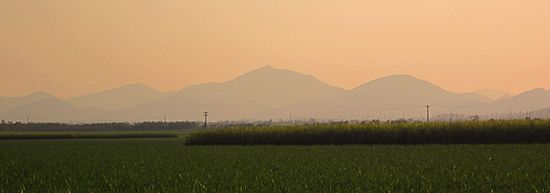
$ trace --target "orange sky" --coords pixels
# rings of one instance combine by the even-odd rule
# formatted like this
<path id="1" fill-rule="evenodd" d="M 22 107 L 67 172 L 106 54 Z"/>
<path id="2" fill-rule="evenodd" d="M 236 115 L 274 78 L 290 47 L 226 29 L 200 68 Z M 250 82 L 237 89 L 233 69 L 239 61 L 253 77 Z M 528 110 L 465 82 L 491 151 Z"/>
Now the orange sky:
<path id="1" fill-rule="evenodd" d="M 269 65 L 311 74 L 328 83 L 345 88 L 352 88 L 372 79 L 391 74 L 409 74 L 430 81 L 451 91 L 461 92 L 482 88 L 495 88 L 515 93 L 537 87 L 550 88 L 550 1 L 546 0 L 357 0 L 342 1 L 322 0 L 238 0 L 199 0 L 193 1 L 171 0 L 156 1 L 140 0 L 90 1 L 59 0 L 51 1 L 29 0 L 1 0 L 0 5 L 0 96 L 22 95 L 41 90 L 63 97 L 70 97 L 139 81 L 161 90 L 173 90 L 197 83 L 228 80 L 242 73 L 261 66 Z"/>

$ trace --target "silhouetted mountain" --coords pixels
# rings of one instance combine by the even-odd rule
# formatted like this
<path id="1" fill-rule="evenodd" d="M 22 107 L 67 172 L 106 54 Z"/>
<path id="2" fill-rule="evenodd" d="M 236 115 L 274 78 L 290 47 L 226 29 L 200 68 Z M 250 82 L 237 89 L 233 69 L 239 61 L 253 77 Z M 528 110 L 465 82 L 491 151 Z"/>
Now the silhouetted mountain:
<path id="1" fill-rule="evenodd" d="M 132 120 L 156 118 L 159 119 L 167 114 L 168 119 L 172 119 L 176 118 L 199 119 L 202 111 L 210 111 L 218 115 L 218 118 L 253 118 L 257 117 L 257 113 L 269 110 L 282 108 L 307 101 L 318 100 L 345 92 L 344 90 L 327 84 L 320 81 L 314 77 L 287 70 L 283 70 L 275 69 L 269 66 L 266 66 L 246 73 L 232 80 L 220 83 L 213 83 L 201 84 L 188 87 L 181 90 L 171 96 L 158 101 L 137 106 L 118 113 L 122 117 L 127 116 Z"/>
<path id="2" fill-rule="evenodd" d="M 26 96 L 16 97 L 0 97 L 0 114 L 4 113 L 12 109 L 22 105 L 35 102 L 49 98 L 53 98 L 54 96 L 44 92 L 37 92 Z"/>
<path id="3" fill-rule="evenodd" d="M 533 89 L 512 97 L 499 100 L 494 105 L 495 110 L 513 111 L 524 111 L 533 110 L 550 107 L 550 90 L 545 90 L 541 88 L 536 88 L 538 89 Z"/>
<path id="4" fill-rule="evenodd" d="M 299 115 L 306 117 L 312 114 L 326 118 L 334 117 L 351 118 L 392 118 L 409 117 L 413 115 L 420 116 L 425 115 L 425 105 L 431 105 L 433 112 L 454 111 L 465 111 L 471 106 L 477 106 L 484 105 L 484 102 L 470 97 L 452 93 L 430 83 L 408 75 L 393 75 L 370 81 L 352 90 L 350 93 L 333 98 L 329 100 L 306 104 L 299 105 L 287 110 Z"/>
<path id="5" fill-rule="evenodd" d="M 51 97 L 43 100 L 35 102 L 22 105 L 16 108 L 6 112 L 0 115 L 0 118 L 7 120 L 16 121 L 25 121 L 28 119 L 32 121 L 39 122 L 76 122 L 86 120 L 100 120 L 95 118 L 100 114 L 101 110 L 92 108 L 82 109 L 75 107 L 64 101 L 60 99 Z"/>
<path id="6" fill-rule="evenodd" d="M 130 84 L 128 85 L 105 91 L 98 92 L 86 95 L 68 99 L 67 101 L 71 104 L 77 107 L 83 108 L 92 107 L 96 107 L 111 110 L 115 110 L 127 108 L 134 106 L 161 99 L 164 95 L 160 92 L 152 88 L 142 84 Z"/>
<path id="7" fill-rule="evenodd" d="M 178 95 L 192 98 L 198 101 L 211 102 L 220 102 L 236 104 L 244 108 L 256 109 L 271 108 L 280 108 L 306 101 L 316 100 L 344 92 L 344 90 L 327 84 L 311 76 L 287 70 L 283 70 L 275 69 L 269 66 L 266 66 L 246 73 L 232 80 L 221 83 L 214 83 L 191 86 L 181 90 Z"/>
<path id="8" fill-rule="evenodd" d="M 401 103 L 408 103 L 408 105 L 421 104 L 431 104 L 438 103 L 438 101 L 445 103 L 459 103 L 466 100 L 462 99 L 455 94 L 447 91 L 429 82 L 407 75 L 393 75 L 374 80 L 360 86 L 356 88 L 352 91 L 355 96 L 362 98 L 368 98 L 375 101 L 390 100 L 392 104 Z"/>
<path id="9" fill-rule="evenodd" d="M 536 89 L 511 97 L 495 101 L 487 96 L 491 92 L 474 92 L 458 94 L 447 91 L 429 82 L 407 75 L 394 75 L 372 80 L 352 90 L 346 90 L 329 85 L 311 76 L 287 70 L 276 69 L 266 66 L 249 72 L 226 82 L 193 85 L 172 93 L 162 93 L 144 85 L 134 84 L 66 100 L 61 100 L 43 93 L 20 98 L 0 98 L 0 110 L 5 109 L 0 119 L 13 120 L 24 120 L 28 117 L 35 121 L 130 121 L 161 120 L 165 118 L 169 120 L 201 120 L 203 111 L 210 112 L 209 120 L 276 119 L 288 119 L 292 116 L 295 119 L 320 118 L 325 119 L 376 119 L 421 118 L 425 117 L 426 105 L 430 106 L 431 115 L 446 115 L 457 119 L 459 115 L 466 118 L 479 114 L 494 114 L 521 111 L 525 112 L 550 107 L 550 90 Z M 504 93 L 495 92 L 489 97 L 498 97 Z"/>

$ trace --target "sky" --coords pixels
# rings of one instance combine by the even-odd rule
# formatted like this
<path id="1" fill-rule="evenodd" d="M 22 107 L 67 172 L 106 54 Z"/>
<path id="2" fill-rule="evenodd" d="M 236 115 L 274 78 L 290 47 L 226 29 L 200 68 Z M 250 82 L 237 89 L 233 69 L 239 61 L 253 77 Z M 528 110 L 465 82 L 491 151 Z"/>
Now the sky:
<path id="1" fill-rule="evenodd" d="M 196 0 L 192 1 L 176 0 L 122 0 L 110 1 L 88 0 L 83 1 L 69 0 L 0 0 L 0 96 L 17 96 L 39 91 L 46 91 L 61 97 L 72 97 L 126 84 L 140 82 L 162 91 L 177 90 L 197 83 L 225 81 L 259 67 L 270 65 L 276 68 L 288 69 L 312 75 L 327 83 L 344 88 L 351 89 L 373 79 L 394 74 L 408 74 L 431 82 L 453 92 L 465 92 L 477 89 L 493 88 L 516 93 L 539 87 L 550 88 L 550 1 L 546 0 L 358 0 L 329 1 L 325 0 Z"/>

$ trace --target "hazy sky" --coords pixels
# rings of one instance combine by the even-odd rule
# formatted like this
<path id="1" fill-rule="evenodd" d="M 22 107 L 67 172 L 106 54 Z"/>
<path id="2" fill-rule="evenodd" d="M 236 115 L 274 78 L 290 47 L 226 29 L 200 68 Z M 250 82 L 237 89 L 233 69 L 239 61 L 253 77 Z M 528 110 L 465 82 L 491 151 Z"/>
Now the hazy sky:
<path id="1" fill-rule="evenodd" d="M 41 89 L 64 98 L 140 81 L 160 90 L 173 90 L 197 83 L 227 80 L 252 69 L 267 65 L 311 74 L 328 83 L 345 88 L 352 88 L 372 79 L 392 74 L 409 74 L 427 80 L 452 91 L 460 92 L 483 88 L 495 88 L 515 93 L 537 87 L 550 88 L 550 0 L 363 0 L 359 1 L 291 0 L 197 0 L 191 1 L 169 0 L 0 0 L 0 96 L 24 95 Z"/>

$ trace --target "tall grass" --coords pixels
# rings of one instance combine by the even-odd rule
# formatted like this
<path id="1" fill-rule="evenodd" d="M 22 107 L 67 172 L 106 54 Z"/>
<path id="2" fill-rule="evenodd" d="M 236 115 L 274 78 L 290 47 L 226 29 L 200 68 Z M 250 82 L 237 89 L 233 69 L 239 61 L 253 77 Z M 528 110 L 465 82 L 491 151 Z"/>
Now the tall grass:
<path id="1" fill-rule="evenodd" d="M 187 145 L 305 145 L 328 144 L 490 144 L 513 143 L 550 143 L 550 120 L 492 120 L 486 121 L 440 122 L 430 123 L 412 122 L 390 123 L 348 124 L 322 124 L 295 126 L 270 126 L 243 128 L 233 128 L 210 130 L 191 134 L 187 139 Z"/>

